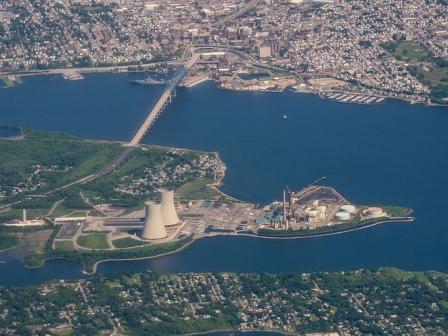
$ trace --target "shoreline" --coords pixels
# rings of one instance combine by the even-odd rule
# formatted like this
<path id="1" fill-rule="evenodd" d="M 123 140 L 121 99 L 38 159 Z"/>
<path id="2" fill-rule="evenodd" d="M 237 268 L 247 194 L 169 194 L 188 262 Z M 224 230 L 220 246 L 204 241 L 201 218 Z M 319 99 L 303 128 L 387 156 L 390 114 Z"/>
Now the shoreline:
<path id="1" fill-rule="evenodd" d="M 6 252 L 12 249 L 14 249 L 19 247 L 22 245 L 19 243 L 15 245 L 5 249 L 1 250 L 0 249 L 0 253 Z"/>
<path id="2" fill-rule="evenodd" d="M 256 330 L 244 331 L 233 329 L 218 329 L 214 330 L 200 332 L 183 334 L 180 336 L 198 336 L 214 334 L 219 333 L 234 333 L 236 332 L 249 335 L 253 334 L 266 332 L 273 333 L 280 335 L 286 335 L 284 336 L 293 335 L 298 335 L 295 333 L 289 333 L 282 331 L 265 329 L 265 330 L 259 329 L 261 330 Z"/>
<path id="3" fill-rule="evenodd" d="M 2 75 L 13 75 L 19 77 L 45 76 L 58 75 L 64 75 L 72 73 L 86 74 L 111 73 L 144 72 L 163 64 L 170 65 L 178 65 L 181 61 L 172 60 L 163 62 L 141 64 L 142 70 L 133 70 L 129 71 L 128 68 L 136 67 L 140 65 L 121 65 L 98 67 L 63 68 L 39 70 L 32 70 L 21 72 L 17 72 L 13 71 L 2 73 Z M 244 92 L 248 93 L 252 92 L 257 93 L 281 93 L 285 92 L 286 88 L 281 90 L 270 89 L 252 90 L 242 90 L 219 86 L 217 80 L 207 78 L 207 80 L 203 80 L 190 86 L 182 86 L 187 89 L 192 88 L 202 83 L 212 81 L 218 89 L 239 92 Z M 421 104 L 425 106 L 442 107 L 447 107 L 448 103 L 444 104 L 433 102 L 425 102 L 415 101 L 409 98 L 390 96 L 382 94 L 377 95 L 385 99 L 392 99 L 406 102 L 409 104 Z M 333 100 L 323 98 L 321 95 L 327 91 L 295 90 L 291 93 L 313 94 L 318 95 L 321 99 L 333 101 Z M 369 94 L 365 92 L 340 91 L 344 94 Z M 348 102 L 338 101 L 334 101 L 339 103 L 361 105 L 373 105 L 371 104 L 359 104 Z M 10 84 L 7 88 L 13 87 L 17 84 Z"/>
<path id="4" fill-rule="evenodd" d="M 298 239 L 317 238 L 330 236 L 343 234 L 357 231 L 364 230 L 377 226 L 385 224 L 402 223 L 411 222 L 415 221 L 415 217 L 391 217 L 391 218 L 378 221 L 374 221 L 373 223 L 367 223 L 363 225 L 356 226 L 352 228 L 340 229 L 332 231 L 298 236 L 274 236 L 253 234 L 249 234 L 245 233 L 236 235 L 240 236 L 244 236 L 257 238 L 264 239 L 268 239 L 289 240 Z"/>
<path id="5" fill-rule="evenodd" d="M 157 258 L 161 257 L 178 253 L 182 251 L 187 248 L 197 240 L 193 236 L 193 239 L 189 241 L 184 245 L 177 249 L 172 251 L 163 253 L 158 255 L 142 257 L 132 258 L 124 258 L 110 259 L 106 259 L 100 260 L 94 263 L 92 270 L 92 272 L 87 272 L 86 270 L 82 270 L 81 273 L 89 276 L 93 275 L 97 273 L 97 268 L 101 263 L 117 261 L 121 261 L 148 260 Z"/>
<path id="6" fill-rule="evenodd" d="M 85 275 L 91 276 L 97 273 L 97 269 L 100 264 L 108 262 L 151 260 L 179 253 L 191 246 L 193 243 L 202 239 L 227 236 L 228 237 L 242 237 L 260 239 L 283 240 L 312 239 L 349 233 L 372 228 L 380 225 L 387 224 L 412 222 L 416 219 L 412 217 L 397 217 L 395 218 L 385 219 L 361 226 L 352 228 L 344 229 L 337 231 L 322 233 L 311 234 L 302 236 L 290 236 L 283 237 L 269 236 L 265 236 L 254 234 L 215 234 L 207 236 L 193 237 L 193 239 L 179 248 L 175 250 L 157 255 L 143 257 L 131 258 L 103 259 L 95 262 L 92 269 L 92 272 L 88 272 L 84 269 L 81 269 L 81 273 Z M 57 257 L 51 258 L 43 259 L 42 265 L 34 267 L 27 267 L 33 269 L 37 269 L 43 267 L 47 261 L 62 259 L 71 260 L 68 258 Z"/>

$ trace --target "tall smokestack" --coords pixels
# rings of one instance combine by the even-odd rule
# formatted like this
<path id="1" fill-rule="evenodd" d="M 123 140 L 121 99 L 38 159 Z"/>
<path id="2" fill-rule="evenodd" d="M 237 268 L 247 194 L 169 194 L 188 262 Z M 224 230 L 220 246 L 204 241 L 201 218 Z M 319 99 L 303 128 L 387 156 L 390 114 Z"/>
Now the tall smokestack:
<path id="1" fill-rule="evenodd" d="M 174 194 L 173 190 L 163 188 L 158 189 L 160 195 L 163 224 L 166 226 L 170 226 L 175 225 L 179 223 L 179 219 L 175 208 L 174 199 Z"/>
<path id="2" fill-rule="evenodd" d="M 149 202 L 145 202 L 145 222 L 142 237 L 146 239 L 152 240 L 166 238 L 167 236 L 167 232 L 164 226 L 162 215 L 162 208 L 160 202 L 147 201 Z"/>
<path id="3" fill-rule="evenodd" d="M 283 224 L 286 229 L 287 221 L 286 204 L 286 191 L 284 188 L 283 193 Z"/>

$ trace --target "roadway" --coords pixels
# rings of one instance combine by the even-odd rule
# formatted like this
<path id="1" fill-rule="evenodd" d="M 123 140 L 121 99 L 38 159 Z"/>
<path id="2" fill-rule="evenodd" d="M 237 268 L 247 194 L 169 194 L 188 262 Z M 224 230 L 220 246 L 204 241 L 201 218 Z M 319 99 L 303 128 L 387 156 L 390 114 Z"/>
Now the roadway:
<path id="1" fill-rule="evenodd" d="M 199 58 L 200 54 L 194 53 L 192 56 L 178 72 L 169 82 L 162 95 L 159 99 L 156 104 L 153 108 L 149 113 L 147 117 L 137 132 L 131 140 L 126 146 L 133 147 L 137 146 L 141 141 L 144 136 L 149 130 L 161 112 L 168 102 L 173 92 L 176 87 L 182 80 L 187 74 L 191 67 L 196 63 Z"/>
<path id="2" fill-rule="evenodd" d="M 258 0 L 253 0 L 248 3 L 248 4 L 237 11 L 224 18 L 221 19 L 217 21 L 218 26 L 221 26 L 228 22 L 233 20 L 237 18 L 245 13 L 251 9 L 256 7 L 262 1 Z"/>

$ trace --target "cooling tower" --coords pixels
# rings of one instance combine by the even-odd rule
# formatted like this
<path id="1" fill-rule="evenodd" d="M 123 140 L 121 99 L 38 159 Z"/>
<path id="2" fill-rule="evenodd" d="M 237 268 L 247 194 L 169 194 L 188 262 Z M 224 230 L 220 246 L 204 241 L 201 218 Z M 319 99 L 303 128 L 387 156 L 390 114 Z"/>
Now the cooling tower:
<path id="1" fill-rule="evenodd" d="M 174 195 L 173 191 L 168 189 L 161 188 L 159 189 L 162 212 L 162 216 L 163 222 L 165 226 L 170 226 L 175 225 L 179 223 L 179 219 L 176 212 L 174 201 Z"/>
<path id="2" fill-rule="evenodd" d="M 150 239 L 150 240 L 166 238 L 167 234 L 163 221 L 162 216 L 162 205 L 158 202 L 149 201 L 145 203 L 145 221 L 142 238 L 146 239 Z"/>

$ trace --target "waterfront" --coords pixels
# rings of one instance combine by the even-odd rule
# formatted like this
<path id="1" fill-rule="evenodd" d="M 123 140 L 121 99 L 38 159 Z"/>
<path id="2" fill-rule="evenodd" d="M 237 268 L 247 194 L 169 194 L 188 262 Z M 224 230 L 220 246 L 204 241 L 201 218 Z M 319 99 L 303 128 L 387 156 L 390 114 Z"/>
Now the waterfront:
<path id="1" fill-rule="evenodd" d="M 2 127 L 0 125 L 0 138 L 13 139 L 19 137 L 21 134 L 20 130 L 12 128 Z"/>
<path id="2" fill-rule="evenodd" d="M 448 272 L 448 222 L 445 216 L 448 162 L 447 135 L 448 108 L 413 105 L 397 101 L 387 101 L 373 106 L 344 104 L 323 100 L 313 95 L 285 93 L 249 93 L 222 91 L 207 83 L 192 89 L 178 89 L 176 98 L 145 139 L 147 143 L 212 151 L 218 151 L 228 168 L 222 190 L 235 197 L 252 202 L 266 203 L 280 197 L 281 189 L 286 185 L 299 188 L 323 176 L 327 176 L 327 183 L 335 187 L 356 204 L 397 204 L 415 209 L 416 222 L 386 225 L 349 234 L 313 239 L 284 241 L 229 237 L 209 238 L 198 241 L 181 253 L 149 261 L 113 262 L 101 264 L 98 269 L 101 274 L 120 270 L 139 271 L 149 268 L 161 272 L 194 271 L 219 271 L 302 272 L 340 270 L 384 266 L 394 266 L 414 270 L 434 269 Z M 128 85 L 127 79 L 145 75 L 127 74 L 86 75 L 86 80 L 72 82 L 56 77 L 28 77 L 23 85 L 0 91 L 0 123 L 67 132 L 87 138 L 129 140 L 156 99 L 161 87 Z M 51 261 L 38 270 L 23 269 L 14 250 L 0 254 L 0 260 L 8 261 L 0 265 L 0 284 L 18 284 L 37 283 L 48 279 L 81 277 L 78 265 L 64 261 Z M 289 119 L 281 118 L 285 112 Z"/>

